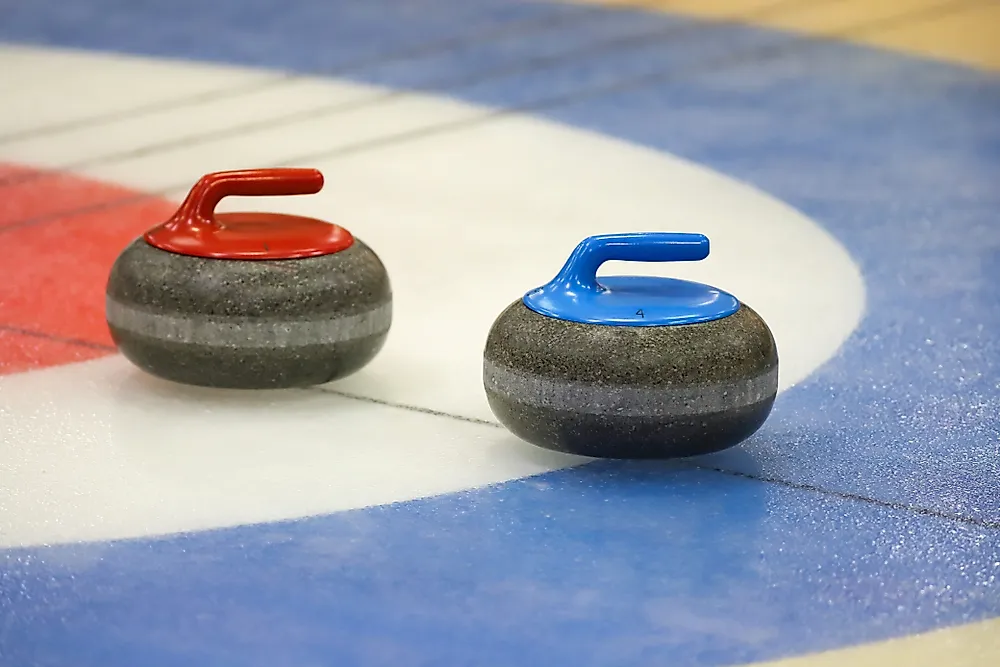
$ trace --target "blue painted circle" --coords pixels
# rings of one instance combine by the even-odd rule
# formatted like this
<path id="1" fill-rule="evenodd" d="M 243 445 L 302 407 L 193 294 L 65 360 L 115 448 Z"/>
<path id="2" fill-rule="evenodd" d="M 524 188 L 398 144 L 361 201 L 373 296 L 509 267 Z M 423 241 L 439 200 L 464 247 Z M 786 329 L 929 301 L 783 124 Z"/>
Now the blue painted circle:
<path id="1" fill-rule="evenodd" d="M 269 67 L 307 75 L 336 74 L 368 85 L 444 95 L 488 108 L 528 113 L 699 163 L 775 196 L 818 221 L 845 246 L 865 276 L 865 312 L 853 336 L 822 368 L 781 394 L 765 426 L 740 447 L 683 464 L 603 461 L 468 491 L 317 517 L 145 539 L 0 550 L 0 663 L 85 667 L 304 664 L 571 664 L 590 667 L 673 664 L 709 667 L 762 661 L 862 644 L 1000 616 L 1000 512 L 997 404 L 1000 388 L 1000 306 L 994 288 L 1000 272 L 1000 188 L 999 79 L 992 73 L 735 24 L 712 26 L 673 15 L 545 2 L 410 0 L 175 3 L 39 0 L 1 5 L 0 40 Z"/>
<path id="2" fill-rule="evenodd" d="M 652 262 L 695 261 L 706 258 L 709 251 L 709 240 L 702 234 L 650 232 L 590 236 L 581 242 L 568 259 L 559 274 L 548 283 L 525 294 L 522 301 L 528 308 L 540 314 L 562 320 L 588 324 L 623 326 L 666 326 L 702 323 L 726 317 L 736 312 L 741 305 L 735 297 L 714 287 L 696 282 L 655 276 L 623 276 L 597 277 L 597 270 L 604 262 L 614 260 Z"/>

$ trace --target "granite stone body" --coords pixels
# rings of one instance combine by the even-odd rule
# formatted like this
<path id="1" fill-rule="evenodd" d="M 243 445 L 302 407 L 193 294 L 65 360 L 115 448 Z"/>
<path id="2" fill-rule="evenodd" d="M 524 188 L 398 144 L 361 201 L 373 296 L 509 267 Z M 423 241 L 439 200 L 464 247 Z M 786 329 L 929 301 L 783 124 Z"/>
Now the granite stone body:
<path id="1" fill-rule="evenodd" d="M 777 392 L 778 364 L 776 345 L 768 326 L 754 310 L 742 303 L 734 314 L 710 322 L 673 326 L 618 326 L 576 323 L 540 315 L 517 300 L 500 314 L 488 335 L 484 356 L 484 384 L 489 404 L 500 422 L 517 436 L 547 449 L 600 458 L 671 458 L 704 454 L 732 447 L 759 429 L 770 413 Z"/>
<path id="2" fill-rule="evenodd" d="M 300 387 L 324 383 L 349 375 L 367 364 L 381 350 L 391 325 L 392 299 L 388 275 L 378 256 L 358 238 L 347 250 L 319 257 L 272 260 L 211 259 L 178 254 L 155 248 L 139 238 L 125 249 L 112 267 L 106 291 L 106 315 L 111 334 L 120 351 L 137 366 L 164 379 L 193 385 L 248 389 Z"/>

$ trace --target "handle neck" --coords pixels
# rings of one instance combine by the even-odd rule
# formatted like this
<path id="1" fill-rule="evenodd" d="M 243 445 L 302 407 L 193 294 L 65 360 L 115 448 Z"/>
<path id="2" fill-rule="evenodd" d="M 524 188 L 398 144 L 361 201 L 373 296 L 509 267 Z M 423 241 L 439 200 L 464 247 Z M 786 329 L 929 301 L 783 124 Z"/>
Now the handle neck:
<path id="1" fill-rule="evenodd" d="M 650 262 L 697 261 L 706 258 L 709 253 L 709 240 L 703 234 L 662 232 L 654 233 L 640 233 L 611 234 L 592 236 L 579 243 L 550 285 L 573 291 L 599 292 L 604 289 L 597 281 L 597 271 L 606 261 L 639 261 Z"/>
<path id="2" fill-rule="evenodd" d="M 168 224 L 174 227 L 187 226 L 221 226 L 215 216 L 215 209 L 224 197 L 231 196 L 286 196 L 318 193 L 322 189 L 324 180 L 320 171 L 313 169 L 287 168 L 274 168 L 217 172 L 206 175 L 197 182 Z"/>

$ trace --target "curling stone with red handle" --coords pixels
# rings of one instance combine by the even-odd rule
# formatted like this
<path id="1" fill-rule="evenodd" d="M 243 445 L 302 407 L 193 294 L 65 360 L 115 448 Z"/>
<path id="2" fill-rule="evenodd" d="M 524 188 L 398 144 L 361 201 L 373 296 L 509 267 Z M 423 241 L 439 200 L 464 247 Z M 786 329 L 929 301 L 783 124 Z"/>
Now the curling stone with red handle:
<path id="1" fill-rule="evenodd" d="M 225 196 L 278 196 L 317 193 L 323 186 L 323 175 L 317 170 L 288 168 L 220 172 L 206 175 L 194 186 L 174 217 L 132 242 L 115 261 L 106 287 L 106 318 L 114 341 L 125 357 L 142 369 L 161 378 L 192 385 L 248 389 L 301 387 L 329 382 L 360 370 L 381 350 L 391 325 L 392 297 L 387 271 L 375 252 L 342 227 L 312 218 L 274 213 L 216 213 L 215 207 Z"/>
<path id="2" fill-rule="evenodd" d="M 731 447 L 754 433 L 768 417 L 778 389 L 778 359 L 776 345 L 768 326 L 754 310 L 726 292 L 700 283 L 660 277 L 630 276 L 597 277 L 597 270 L 605 261 L 693 261 L 708 256 L 709 240 L 701 234 L 633 233 L 589 237 L 579 244 L 558 275 L 546 285 L 528 292 L 499 315 L 489 332 L 484 353 L 484 384 L 489 404 L 500 422 L 516 435 L 541 447 L 599 458 L 668 458 L 704 454 Z"/>

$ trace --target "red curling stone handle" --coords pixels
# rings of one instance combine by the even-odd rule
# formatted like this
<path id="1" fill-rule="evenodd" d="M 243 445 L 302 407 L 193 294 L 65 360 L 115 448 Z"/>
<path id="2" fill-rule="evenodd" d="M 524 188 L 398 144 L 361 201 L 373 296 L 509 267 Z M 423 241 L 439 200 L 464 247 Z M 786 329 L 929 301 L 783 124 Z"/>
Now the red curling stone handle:
<path id="1" fill-rule="evenodd" d="M 216 225 L 215 209 L 225 196 L 284 196 L 314 194 L 322 189 L 324 182 L 323 174 L 316 169 L 296 168 L 269 168 L 216 172 L 205 175 L 195 185 L 170 221 L 175 224 L 200 224 Z"/>
<path id="2" fill-rule="evenodd" d="M 354 238 L 346 229 L 313 218 L 285 214 L 260 212 L 218 213 L 214 210 L 225 196 L 278 196 L 314 194 L 322 189 L 324 181 L 321 172 L 315 169 L 293 168 L 272 168 L 209 173 L 198 181 L 173 216 L 166 222 L 146 232 L 144 239 L 148 244 L 165 251 L 197 257 L 239 260 L 270 260 L 315 257 L 339 252 L 353 245 Z"/>

